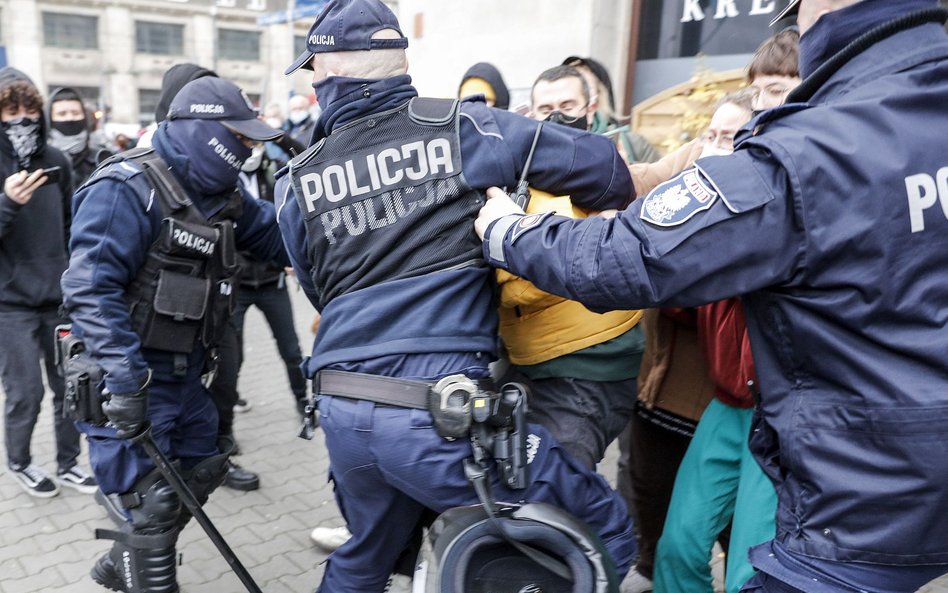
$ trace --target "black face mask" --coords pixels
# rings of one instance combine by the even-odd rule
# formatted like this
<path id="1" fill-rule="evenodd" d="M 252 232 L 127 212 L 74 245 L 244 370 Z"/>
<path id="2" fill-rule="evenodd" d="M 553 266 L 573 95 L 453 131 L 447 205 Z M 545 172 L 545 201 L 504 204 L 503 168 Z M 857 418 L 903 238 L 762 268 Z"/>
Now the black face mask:
<path id="1" fill-rule="evenodd" d="M 553 111 L 544 121 L 569 127 L 581 131 L 587 131 L 588 127 L 586 118 L 585 116 L 571 117 L 565 115 L 558 111 Z"/>
<path id="2" fill-rule="evenodd" d="M 59 131 L 63 136 L 75 136 L 86 130 L 86 124 L 85 120 L 76 120 L 72 121 L 54 121 L 50 123 L 52 129 Z"/>

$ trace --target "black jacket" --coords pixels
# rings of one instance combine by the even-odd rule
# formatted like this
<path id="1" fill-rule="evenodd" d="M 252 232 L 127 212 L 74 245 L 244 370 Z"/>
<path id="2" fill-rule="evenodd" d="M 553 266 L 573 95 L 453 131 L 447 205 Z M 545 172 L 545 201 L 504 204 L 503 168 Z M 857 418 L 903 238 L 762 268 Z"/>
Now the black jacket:
<path id="1" fill-rule="evenodd" d="M 0 311 L 57 307 L 62 300 L 59 279 L 66 267 L 72 189 L 70 160 L 59 150 L 43 144 L 31 160 L 30 170 L 57 166 L 62 168 L 60 182 L 39 187 L 25 205 L 18 204 L 6 196 L 2 189 L 3 180 L 21 169 L 12 146 L 5 133 L 0 132 Z M 17 80 L 29 80 L 26 76 L 11 68 L 4 68 L 0 73 L 0 88 Z M 40 131 L 41 138 L 45 138 L 45 122 Z"/>

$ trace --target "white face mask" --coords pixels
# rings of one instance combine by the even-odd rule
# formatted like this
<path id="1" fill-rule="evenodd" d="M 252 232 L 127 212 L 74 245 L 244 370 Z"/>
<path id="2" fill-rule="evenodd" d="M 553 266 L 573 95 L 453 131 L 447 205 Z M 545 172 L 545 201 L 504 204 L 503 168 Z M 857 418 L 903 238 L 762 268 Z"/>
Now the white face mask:
<path id="1" fill-rule="evenodd" d="M 724 156 L 732 154 L 733 150 L 724 149 L 713 145 L 705 145 L 699 157 L 700 158 L 711 156 Z"/>
<path id="2" fill-rule="evenodd" d="M 245 160 L 241 168 L 242 172 L 250 173 L 255 172 L 261 164 L 265 149 L 262 144 L 258 144 L 253 147 L 251 156 Z"/>
<path id="3" fill-rule="evenodd" d="M 309 115 L 308 111 L 292 111 L 289 115 L 289 120 L 294 124 L 298 124 L 304 121 Z"/>

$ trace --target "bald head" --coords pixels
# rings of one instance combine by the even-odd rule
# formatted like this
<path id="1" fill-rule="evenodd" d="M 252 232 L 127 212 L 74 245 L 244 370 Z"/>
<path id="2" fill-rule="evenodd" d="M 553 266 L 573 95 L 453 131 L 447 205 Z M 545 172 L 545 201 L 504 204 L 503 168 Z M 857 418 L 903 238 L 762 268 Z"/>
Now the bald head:
<path id="1" fill-rule="evenodd" d="M 318 82 L 323 79 L 330 76 L 342 76 L 355 78 L 376 79 L 383 79 L 405 74 L 408 68 L 407 56 L 404 49 L 373 49 L 371 50 L 328 52 L 314 54 L 311 64 L 314 72 L 314 82 Z M 384 29 L 372 35 L 371 39 L 400 39 L 402 34 L 391 29 Z"/>

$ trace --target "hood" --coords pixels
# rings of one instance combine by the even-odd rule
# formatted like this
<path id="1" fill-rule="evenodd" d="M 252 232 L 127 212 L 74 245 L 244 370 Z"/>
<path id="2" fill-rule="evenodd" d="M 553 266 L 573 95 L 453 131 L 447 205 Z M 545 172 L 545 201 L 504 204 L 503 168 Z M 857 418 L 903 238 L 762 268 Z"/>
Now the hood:
<path id="1" fill-rule="evenodd" d="M 509 91 L 500 73 L 496 67 L 488 63 L 477 63 L 468 69 L 462 78 L 459 90 L 466 80 L 470 78 L 479 78 L 488 82 L 494 90 L 496 97 L 494 107 L 505 110 L 509 108 Z"/>
<path id="2" fill-rule="evenodd" d="M 164 121 L 167 117 L 171 102 L 181 89 L 189 82 L 207 76 L 218 77 L 215 72 L 192 63 L 184 63 L 172 66 L 163 76 L 160 94 L 155 110 L 155 119 L 157 123 Z"/>
<path id="3" fill-rule="evenodd" d="M 68 87 L 59 87 L 52 91 L 46 101 L 44 108 L 44 113 L 47 123 L 51 122 L 51 112 L 52 104 L 58 100 L 62 99 L 61 95 L 73 95 L 78 98 L 82 107 L 87 127 L 91 126 L 92 122 L 92 115 L 87 109 L 85 103 L 79 94 L 74 88 Z"/>

